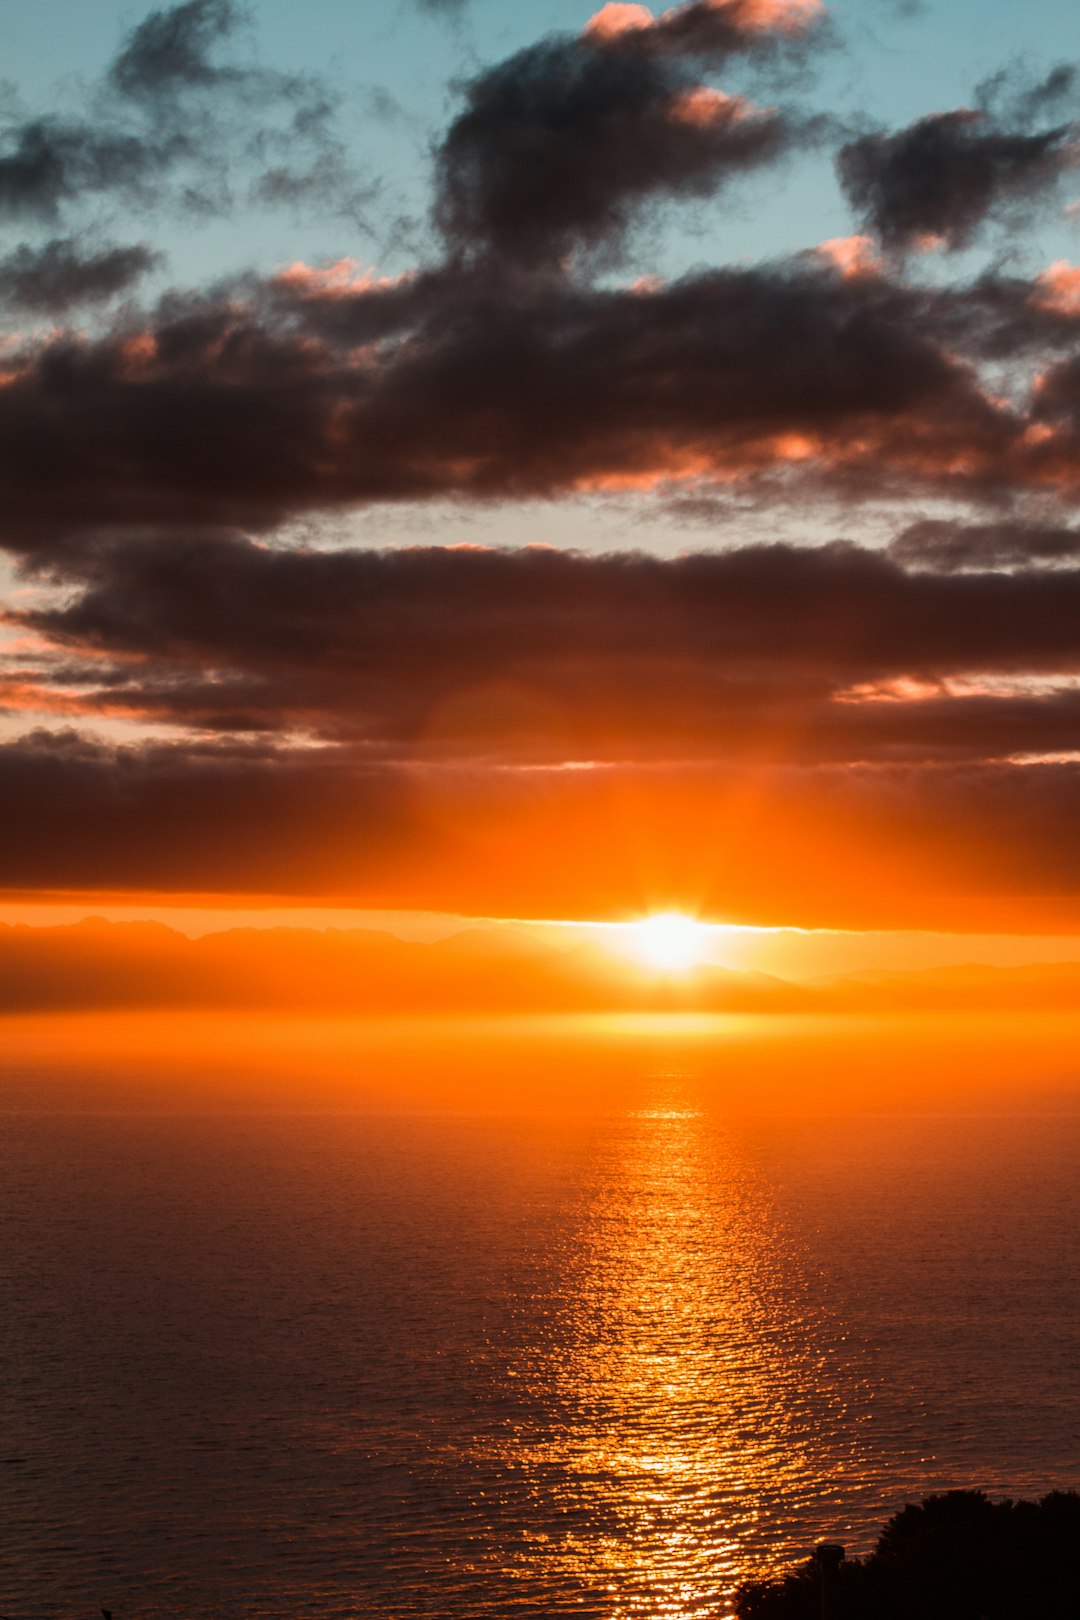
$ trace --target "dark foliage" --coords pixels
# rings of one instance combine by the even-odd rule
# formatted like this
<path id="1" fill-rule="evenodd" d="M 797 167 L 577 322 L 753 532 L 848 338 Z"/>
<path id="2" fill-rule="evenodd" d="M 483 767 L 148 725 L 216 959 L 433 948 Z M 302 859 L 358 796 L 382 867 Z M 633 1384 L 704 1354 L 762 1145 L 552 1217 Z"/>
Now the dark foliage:
<path id="1" fill-rule="evenodd" d="M 1080 1494 L 1055 1492 L 1038 1501 L 992 1501 L 980 1491 L 953 1491 L 904 1508 L 887 1523 L 870 1557 L 842 1562 L 836 1576 L 832 1620 L 983 1620 L 1073 1620 L 1080 1611 Z M 780 1580 L 745 1584 L 738 1593 L 736 1611 L 741 1620 L 819 1620 L 821 1601 L 818 1569 L 813 1559 Z"/>

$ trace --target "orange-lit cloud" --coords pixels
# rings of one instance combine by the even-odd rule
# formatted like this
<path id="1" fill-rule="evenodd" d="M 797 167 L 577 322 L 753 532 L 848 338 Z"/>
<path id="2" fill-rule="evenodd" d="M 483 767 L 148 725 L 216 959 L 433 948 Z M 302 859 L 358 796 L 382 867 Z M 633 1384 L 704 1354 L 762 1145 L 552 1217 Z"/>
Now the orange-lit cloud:
<path id="1" fill-rule="evenodd" d="M 1041 306 L 1054 312 L 1071 316 L 1080 315 L 1080 269 L 1063 260 L 1053 262 L 1037 279 L 1037 289 L 1034 301 Z"/>
<path id="2" fill-rule="evenodd" d="M 1 544 L 36 595 L 10 600 L 0 690 L 9 740 L 0 751 L 0 884 L 275 893 L 398 907 L 603 918 L 638 910 L 696 909 L 750 921 L 897 925 L 1074 920 L 1080 899 L 1074 828 L 1080 790 L 1080 537 L 1072 512 L 1080 491 L 1079 272 L 1061 260 L 1034 277 L 995 268 L 952 283 L 916 260 L 930 241 L 951 253 L 1055 195 L 1076 154 L 1076 129 L 1050 112 L 1073 81 L 1060 71 L 1022 94 L 990 85 L 975 104 L 845 139 L 837 157 L 854 229 L 784 257 L 651 275 L 639 261 L 672 207 L 721 208 L 731 189 L 842 138 L 813 100 L 813 58 L 831 28 L 818 0 L 693 0 L 664 9 L 608 4 L 578 33 L 553 33 L 471 73 L 433 150 L 430 228 L 423 261 L 389 276 L 345 256 L 186 291 L 20 339 L 3 348 Z M 175 174 L 153 120 L 193 72 L 210 105 L 239 92 L 246 129 L 258 98 L 317 124 L 307 85 L 221 62 L 183 34 L 168 67 L 134 29 L 81 124 L 41 126 L 55 159 L 18 205 L 41 222 L 75 193 L 112 196 Z M 674 526 L 695 502 L 713 521 L 701 548 L 673 558 L 473 545 L 383 550 L 321 535 L 319 520 L 397 503 L 509 503 L 574 496 L 606 501 L 627 520 L 643 504 Z M 157 262 L 147 249 L 86 251 L 58 236 L 50 253 L 0 267 L 16 289 L 51 274 L 55 309 L 78 287 L 130 291 Z M 304 176 L 282 158 L 250 183 L 288 202 Z M 114 112 L 121 103 L 145 137 L 124 180 Z"/>
<path id="3" fill-rule="evenodd" d="M 678 121 L 701 127 L 707 127 L 739 120 L 754 116 L 756 109 L 743 98 L 729 95 L 710 87 L 697 87 L 679 94 L 672 105 L 672 116 Z"/>
<path id="4" fill-rule="evenodd" d="M 327 899 L 381 909 L 436 909 L 468 914 L 600 918 L 679 908 L 729 921 L 810 926 L 1035 929 L 1080 927 L 1080 872 L 1071 831 L 1080 808 L 1080 774 L 1074 764 L 961 761 L 920 768 L 905 764 L 609 764 L 598 768 L 374 765 L 328 752 L 269 746 L 146 745 L 128 749 L 40 735 L 0 747 L 0 793 L 8 807 L 0 882 L 10 888 L 251 892 Z"/>
<path id="5" fill-rule="evenodd" d="M 845 278 L 850 277 L 880 274 L 884 267 L 872 237 L 858 234 L 845 237 L 828 239 L 819 244 L 817 251 L 838 269 Z"/>
<path id="6" fill-rule="evenodd" d="M 617 0 L 610 0 L 587 23 L 584 34 L 604 41 L 620 39 L 626 35 L 652 28 L 661 34 L 693 39 L 695 30 L 708 40 L 710 25 L 717 30 L 723 29 L 733 37 L 763 33 L 797 34 L 809 28 L 825 14 L 822 0 L 693 0 L 654 14 L 648 6 Z"/>
<path id="7" fill-rule="evenodd" d="M 675 477 L 757 480 L 790 467 L 797 445 L 801 478 L 853 496 L 891 486 L 980 495 L 1010 489 L 1076 490 L 1080 399 L 1075 361 L 1050 361 L 1029 408 L 1004 404 L 981 385 L 975 361 L 955 352 L 968 324 L 973 348 L 1001 310 L 942 303 L 937 337 L 934 302 L 864 275 L 842 278 L 810 264 L 704 274 L 655 289 L 648 303 L 655 339 L 641 345 L 642 300 L 635 292 L 533 287 L 504 308 L 467 284 L 423 282 L 318 298 L 305 288 L 279 327 L 272 309 L 226 305 L 200 310 L 197 323 L 175 311 L 156 332 L 79 343 L 60 336 L 44 346 L 0 391 L 0 431 L 23 448 L 8 480 L 6 528 L 9 544 L 36 549 L 68 531 L 112 524 L 240 524 L 261 529 L 306 512 L 409 497 L 547 495 Z M 215 428 L 193 440 L 174 431 L 179 408 Z M 1026 287 L 1015 299 L 1018 324 L 1063 318 L 1031 310 Z M 471 388 L 444 409 L 442 379 L 468 374 Z M 47 451 L 66 465 L 62 484 L 48 475 Z M 730 132 L 757 131 L 758 118 L 723 126 Z M 270 292 L 276 306 L 292 291 L 278 283 Z"/>
<path id="8" fill-rule="evenodd" d="M 378 276 L 374 271 L 362 268 L 356 258 L 344 257 L 329 264 L 313 266 L 297 260 L 276 274 L 274 284 L 294 296 L 327 299 L 344 299 L 378 290 L 385 290 L 405 284 L 412 278 L 407 274 L 397 277 Z"/>
<path id="9" fill-rule="evenodd" d="M 655 21 L 653 13 L 646 4 L 626 3 L 626 0 L 610 0 L 587 23 L 584 31 L 585 35 L 607 40 L 619 37 L 629 31 L 652 27 Z"/>
<path id="10" fill-rule="evenodd" d="M 915 924 L 922 907 L 950 925 L 984 904 L 1010 914 L 1024 895 L 1039 914 L 1051 892 L 1068 911 L 1080 882 L 1062 853 L 1080 785 L 1071 756 L 1080 741 L 1079 575 L 1075 566 L 970 567 L 1024 545 L 1022 529 L 901 536 L 917 567 L 857 547 L 753 548 L 673 559 L 577 556 L 551 549 L 293 553 L 228 537 L 161 536 L 83 554 L 83 584 L 59 607 L 33 607 L 19 617 L 56 648 L 20 697 L 42 710 L 140 718 L 177 728 L 179 741 L 114 751 L 61 736 L 31 738 L 0 751 L 0 792 L 12 808 L 0 884 L 277 891 L 347 897 L 358 903 L 522 915 L 598 915 L 709 902 L 713 914 L 760 922 Z M 1030 540 L 1056 560 L 1075 539 L 1036 532 Z M 127 785 L 119 818 L 108 785 L 119 774 Z"/>

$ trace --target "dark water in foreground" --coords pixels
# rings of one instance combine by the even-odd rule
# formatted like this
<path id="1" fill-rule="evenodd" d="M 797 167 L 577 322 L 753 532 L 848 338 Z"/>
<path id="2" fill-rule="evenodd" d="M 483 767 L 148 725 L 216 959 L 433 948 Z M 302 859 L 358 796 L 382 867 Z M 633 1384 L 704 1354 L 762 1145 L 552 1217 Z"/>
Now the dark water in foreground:
<path id="1" fill-rule="evenodd" d="M 628 1106 L 573 1117 L 9 1115 L 0 1143 L 0 1334 L 3 1346 L 0 1482 L 0 1609 L 7 1616 L 211 1616 L 689 1616 L 725 1614 L 737 1576 L 778 1566 L 824 1536 L 864 1549 L 881 1519 L 908 1499 L 957 1484 L 1027 1494 L 1080 1484 L 1080 1115 L 1045 1111 L 729 1113 L 696 1084 L 692 1068 L 656 1072 Z"/>

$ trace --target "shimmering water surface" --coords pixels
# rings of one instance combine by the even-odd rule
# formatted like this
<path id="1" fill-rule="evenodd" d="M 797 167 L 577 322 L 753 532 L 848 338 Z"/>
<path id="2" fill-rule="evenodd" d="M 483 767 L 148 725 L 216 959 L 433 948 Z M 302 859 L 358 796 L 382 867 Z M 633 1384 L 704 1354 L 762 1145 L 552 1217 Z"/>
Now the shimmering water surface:
<path id="1" fill-rule="evenodd" d="M 20 1104 L 3 1122 L 0 1335 L 3 1341 L 0 1608 L 6 1616 L 218 1616 L 722 1616 L 738 1577 L 779 1567 L 825 1536 L 864 1549 L 884 1515 L 931 1490 L 967 1484 L 1017 1494 L 1080 1486 L 1080 1118 L 1060 1105 L 1048 1111 L 730 1111 L 684 1067 L 653 1070 L 625 1104 L 570 1115 L 37 1113 Z"/>

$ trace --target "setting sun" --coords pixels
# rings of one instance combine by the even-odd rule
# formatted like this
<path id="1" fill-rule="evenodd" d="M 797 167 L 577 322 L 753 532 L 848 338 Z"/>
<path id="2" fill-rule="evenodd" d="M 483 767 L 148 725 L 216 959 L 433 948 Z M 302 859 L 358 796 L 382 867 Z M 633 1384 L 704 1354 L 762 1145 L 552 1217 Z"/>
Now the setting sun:
<path id="1" fill-rule="evenodd" d="M 631 931 L 634 953 L 651 967 L 667 972 L 684 972 L 697 965 L 705 953 L 708 935 L 707 927 L 682 913 L 667 912 L 651 915 L 633 926 Z"/>
<path id="2" fill-rule="evenodd" d="M 1080 34 L 1073 0 L 362 0 L 0 0 L 0 830 L 0 1298 L 16 1357 L 0 1370 L 0 1614 L 167 1620 L 465 1620 L 551 1615 L 711 1620 L 1080 1620 L 1080 838 Z"/>

